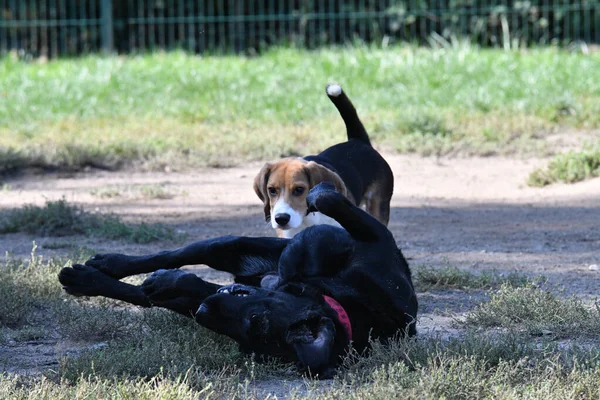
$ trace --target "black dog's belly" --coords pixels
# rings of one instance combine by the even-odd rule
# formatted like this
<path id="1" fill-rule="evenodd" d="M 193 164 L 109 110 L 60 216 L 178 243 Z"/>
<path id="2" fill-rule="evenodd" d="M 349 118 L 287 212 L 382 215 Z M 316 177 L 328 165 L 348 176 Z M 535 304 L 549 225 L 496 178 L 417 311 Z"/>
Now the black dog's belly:
<path id="1" fill-rule="evenodd" d="M 307 228 L 295 236 L 284 250 L 279 261 L 279 276 L 282 281 L 288 281 L 304 277 L 320 276 L 325 277 L 332 276 L 347 266 L 349 258 L 354 248 L 354 241 L 346 230 L 328 225 L 316 225 Z"/>

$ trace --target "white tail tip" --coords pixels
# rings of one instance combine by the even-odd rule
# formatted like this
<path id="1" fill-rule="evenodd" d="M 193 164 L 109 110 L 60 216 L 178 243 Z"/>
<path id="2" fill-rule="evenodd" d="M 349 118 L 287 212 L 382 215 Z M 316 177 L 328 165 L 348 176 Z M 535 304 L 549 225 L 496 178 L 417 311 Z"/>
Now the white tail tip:
<path id="1" fill-rule="evenodd" d="M 338 84 L 331 84 L 327 86 L 326 91 L 329 96 L 338 97 L 342 92 L 342 87 Z"/>

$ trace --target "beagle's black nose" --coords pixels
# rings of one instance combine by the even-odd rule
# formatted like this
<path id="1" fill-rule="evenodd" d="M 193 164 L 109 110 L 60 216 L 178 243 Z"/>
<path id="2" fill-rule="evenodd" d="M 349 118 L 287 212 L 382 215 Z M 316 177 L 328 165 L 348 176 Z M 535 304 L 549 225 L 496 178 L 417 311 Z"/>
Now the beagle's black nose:
<path id="1" fill-rule="evenodd" d="M 290 215 L 286 213 L 279 213 L 275 215 L 275 220 L 278 225 L 283 226 L 287 225 L 290 220 Z"/>

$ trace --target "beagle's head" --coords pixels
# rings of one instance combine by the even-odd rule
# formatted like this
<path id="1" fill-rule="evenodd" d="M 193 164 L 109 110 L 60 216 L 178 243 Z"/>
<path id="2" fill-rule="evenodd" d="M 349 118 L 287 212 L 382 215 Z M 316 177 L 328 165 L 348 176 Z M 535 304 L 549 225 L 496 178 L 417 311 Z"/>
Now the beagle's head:
<path id="1" fill-rule="evenodd" d="M 307 212 L 306 197 L 311 188 L 321 182 L 328 181 L 334 184 L 338 192 L 347 197 L 347 188 L 337 173 L 312 161 L 307 161 L 302 158 L 286 158 L 274 163 L 266 163 L 254 180 L 254 190 L 264 204 L 264 212 L 267 222 L 271 222 L 272 228 L 284 231 L 299 228 L 303 223 Z"/>

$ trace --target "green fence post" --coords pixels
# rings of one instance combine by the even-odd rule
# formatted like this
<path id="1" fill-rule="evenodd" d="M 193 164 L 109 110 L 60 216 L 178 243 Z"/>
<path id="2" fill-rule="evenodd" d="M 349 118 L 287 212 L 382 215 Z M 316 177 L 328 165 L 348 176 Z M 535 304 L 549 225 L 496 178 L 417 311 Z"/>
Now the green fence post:
<path id="1" fill-rule="evenodd" d="M 107 54 L 111 54 L 114 48 L 113 27 L 113 23 L 112 0 L 101 0 L 101 7 L 100 11 L 101 21 L 101 45 L 103 53 Z"/>

